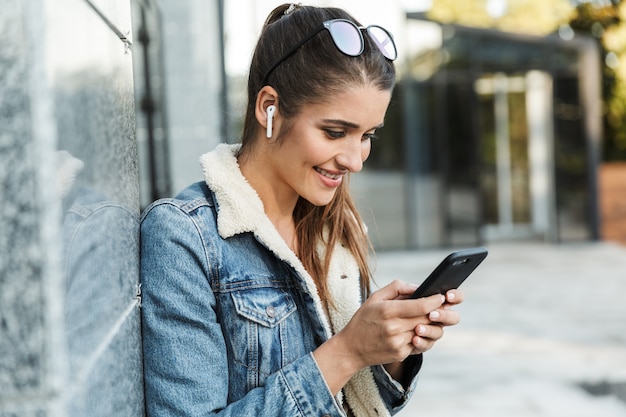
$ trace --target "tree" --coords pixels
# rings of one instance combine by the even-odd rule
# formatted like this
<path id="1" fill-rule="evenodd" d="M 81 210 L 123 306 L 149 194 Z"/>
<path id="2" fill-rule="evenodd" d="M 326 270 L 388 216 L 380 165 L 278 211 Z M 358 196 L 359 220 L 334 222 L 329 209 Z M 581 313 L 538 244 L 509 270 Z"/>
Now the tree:
<path id="1" fill-rule="evenodd" d="M 604 59 L 603 74 L 603 89 L 602 93 L 605 107 L 604 127 L 605 131 L 604 150 L 604 161 L 626 160 L 626 20 L 626 2 L 614 2 L 609 4 L 585 3 L 578 6 L 576 15 L 570 24 L 576 31 L 590 33 L 598 39 L 602 50 Z"/>
<path id="2" fill-rule="evenodd" d="M 569 22 L 575 12 L 574 8 L 569 0 L 434 0 L 432 7 L 428 13 L 428 17 L 433 20 L 444 23 L 454 23 L 472 27 L 498 29 L 505 31 L 537 35 L 542 36 L 553 32 L 560 26 Z"/>
<path id="3" fill-rule="evenodd" d="M 453 23 L 471 27 L 486 28 L 542 36 L 549 35 L 561 29 L 592 35 L 597 38 L 604 58 L 602 95 L 605 109 L 604 120 L 605 137 L 603 159 L 607 161 L 626 160 L 626 2 L 618 0 L 533 0 L 433 0 L 433 5 L 427 14 L 429 19 L 443 23 Z"/>

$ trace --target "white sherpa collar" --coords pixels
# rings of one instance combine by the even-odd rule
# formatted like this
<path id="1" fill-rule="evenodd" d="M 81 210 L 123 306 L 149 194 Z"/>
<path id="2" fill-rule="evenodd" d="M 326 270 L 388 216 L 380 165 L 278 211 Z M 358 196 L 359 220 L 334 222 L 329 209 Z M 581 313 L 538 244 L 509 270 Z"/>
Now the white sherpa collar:
<path id="1" fill-rule="evenodd" d="M 228 238 L 240 233 L 253 232 L 263 223 L 270 220 L 265 216 L 263 204 L 256 192 L 241 173 L 236 156 L 240 145 L 219 144 L 214 151 L 201 155 L 200 161 L 207 185 L 214 191 L 219 205 L 218 228 L 221 237 Z"/>
<path id="2" fill-rule="evenodd" d="M 220 144 L 212 151 L 201 156 L 200 161 L 207 185 L 214 192 L 217 203 L 217 220 L 218 232 L 222 238 L 226 239 L 240 233 L 250 232 L 279 258 L 292 266 L 303 279 L 311 296 L 314 300 L 317 313 L 323 320 L 327 338 L 342 329 L 349 321 L 361 304 L 358 266 L 350 251 L 340 245 L 335 248 L 330 267 L 328 279 L 330 293 L 333 299 L 334 308 L 330 308 L 330 321 L 320 300 L 315 283 L 293 251 L 289 248 L 265 213 L 263 204 L 257 193 L 242 174 L 236 158 L 240 145 Z M 346 399 L 356 416 L 371 417 L 389 416 L 379 393 L 370 368 L 364 368 L 349 381 L 344 390 Z"/>

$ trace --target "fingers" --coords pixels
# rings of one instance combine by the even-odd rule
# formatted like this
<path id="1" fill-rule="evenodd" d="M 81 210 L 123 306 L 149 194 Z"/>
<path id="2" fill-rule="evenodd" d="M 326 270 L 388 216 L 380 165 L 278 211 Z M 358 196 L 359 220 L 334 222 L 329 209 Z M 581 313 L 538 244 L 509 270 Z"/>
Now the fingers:
<path id="1" fill-rule="evenodd" d="M 394 280 L 394 281 L 372 294 L 371 298 L 379 299 L 379 301 L 386 300 L 393 300 L 406 299 L 415 292 L 418 286 L 414 284 L 410 284 L 399 280 Z M 452 289 L 447 292 L 445 296 L 445 303 L 452 305 L 456 305 L 462 303 L 464 299 L 464 295 L 459 289 Z"/>
<path id="2" fill-rule="evenodd" d="M 412 338 L 411 342 L 413 346 L 413 353 L 423 353 L 431 349 L 437 341 L 443 337 L 444 333 L 443 327 L 457 325 L 460 321 L 460 315 L 455 311 L 449 308 L 450 305 L 457 304 L 463 301 L 463 295 L 458 291 L 449 291 L 446 295 L 446 303 L 443 307 L 432 311 L 427 315 L 431 323 L 427 324 L 418 324 L 415 328 L 415 334 Z"/>
<path id="3" fill-rule="evenodd" d="M 437 341 L 443 337 L 444 327 L 456 325 L 460 322 L 460 315 L 452 308 L 464 301 L 464 294 L 458 290 L 450 290 L 444 295 L 437 294 L 432 296 L 416 299 L 411 299 L 407 297 L 415 291 L 416 286 L 399 281 L 395 281 L 375 292 L 365 303 L 363 313 L 370 312 L 373 319 L 371 323 L 378 322 L 380 327 L 376 330 L 370 328 L 370 332 L 376 331 L 381 335 L 379 339 L 384 345 L 377 351 L 382 351 L 393 360 L 401 360 L 404 355 L 422 353 L 432 348 Z"/>
<path id="4" fill-rule="evenodd" d="M 418 336 L 414 336 L 412 342 L 413 349 L 411 354 L 415 354 L 424 353 L 431 349 L 435 345 L 435 340 L 424 338 Z"/>
<path id="5" fill-rule="evenodd" d="M 408 319 L 413 319 L 422 316 L 426 316 L 431 312 L 435 310 L 444 308 L 445 299 L 444 296 L 438 294 L 425 298 L 415 299 L 395 300 L 391 306 L 391 313 L 399 318 Z"/>
<path id="6" fill-rule="evenodd" d="M 415 335 L 421 338 L 425 338 L 434 341 L 438 340 L 442 337 L 444 332 L 442 327 L 437 325 L 423 325 L 421 324 L 416 327 L 415 331 Z"/>
<path id="7" fill-rule="evenodd" d="M 444 308 L 445 309 L 439 309 L 432 311 L 428 314 L 428 317 L 432 323 L 436 323 L 443 326 L 450 326 L 458 324 L 460 321 L 460 317 L 459 313 L 453 310 Z"/>
<path id="8" fill-rule="evenodd" d="M 446 303 L 450 305 L 457 305 L 463 302 L 464 300 L 464 295 L 462 291 L 455 289 L 453 290 L 449 290 L 446 294 Z"/>
<path id="9" fill-rule="evenodd" d="M 444 332 L 442 326 L 432 325 L 418 325 L 416 328 L 416 334 L 412 338 L 411 343 L 413 347 L 413 354 L 418 353 L 423 353 L 431 349 L 437 341 L 443 337 Z"/>
<path id="10" fill-rule="evenodd" d="M 398 280 L 394 280 L 394 281 L 375 292 L 371 297 L 380 300 L 388 300 L 405 299 L 413 293 L 417 289 L 417 285 L 408 283 Z"/>

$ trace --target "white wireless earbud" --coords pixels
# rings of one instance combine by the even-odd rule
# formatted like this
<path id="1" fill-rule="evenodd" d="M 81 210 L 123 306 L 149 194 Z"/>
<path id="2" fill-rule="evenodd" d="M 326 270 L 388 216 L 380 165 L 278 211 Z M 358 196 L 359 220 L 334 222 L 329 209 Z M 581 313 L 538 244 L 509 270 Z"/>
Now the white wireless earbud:
<path id="1" fill-rule="evenodd" d="M 273 118 L 276 108 L 274 105 L 270 105 L 267 109 L 267 118 L 266 137 L 271 139 L 272 135 L 272 126 Z"/>

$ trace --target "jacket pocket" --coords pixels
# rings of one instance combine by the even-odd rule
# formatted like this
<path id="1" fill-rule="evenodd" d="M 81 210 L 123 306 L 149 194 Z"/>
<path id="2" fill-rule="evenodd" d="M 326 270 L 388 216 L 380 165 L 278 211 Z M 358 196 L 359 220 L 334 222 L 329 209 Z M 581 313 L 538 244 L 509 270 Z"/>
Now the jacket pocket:
<path id="1" fill-rule="evenodd" d="M 275 288 L 256 288 L 233 292 L 232 297 L 235 309 L 239 315 L 265 327 L 272 328 L 276 326 L 296 310 L 296 306 L 291 295 L 285 292 Z"/>
<path id="2" fill-rule="evenodd" d="M 248 390 L 264 385 L 267 377 L 304 354 L 302 326 L 293 295 L 285 290 L 274 287 L 263 287 L 234 291 L 229 294 L 234 314 L 225 317 L 224 323 L 226 330 L 225 335 L 226 343 L 234 361 L 232 365 L 231 382 Z"/>

